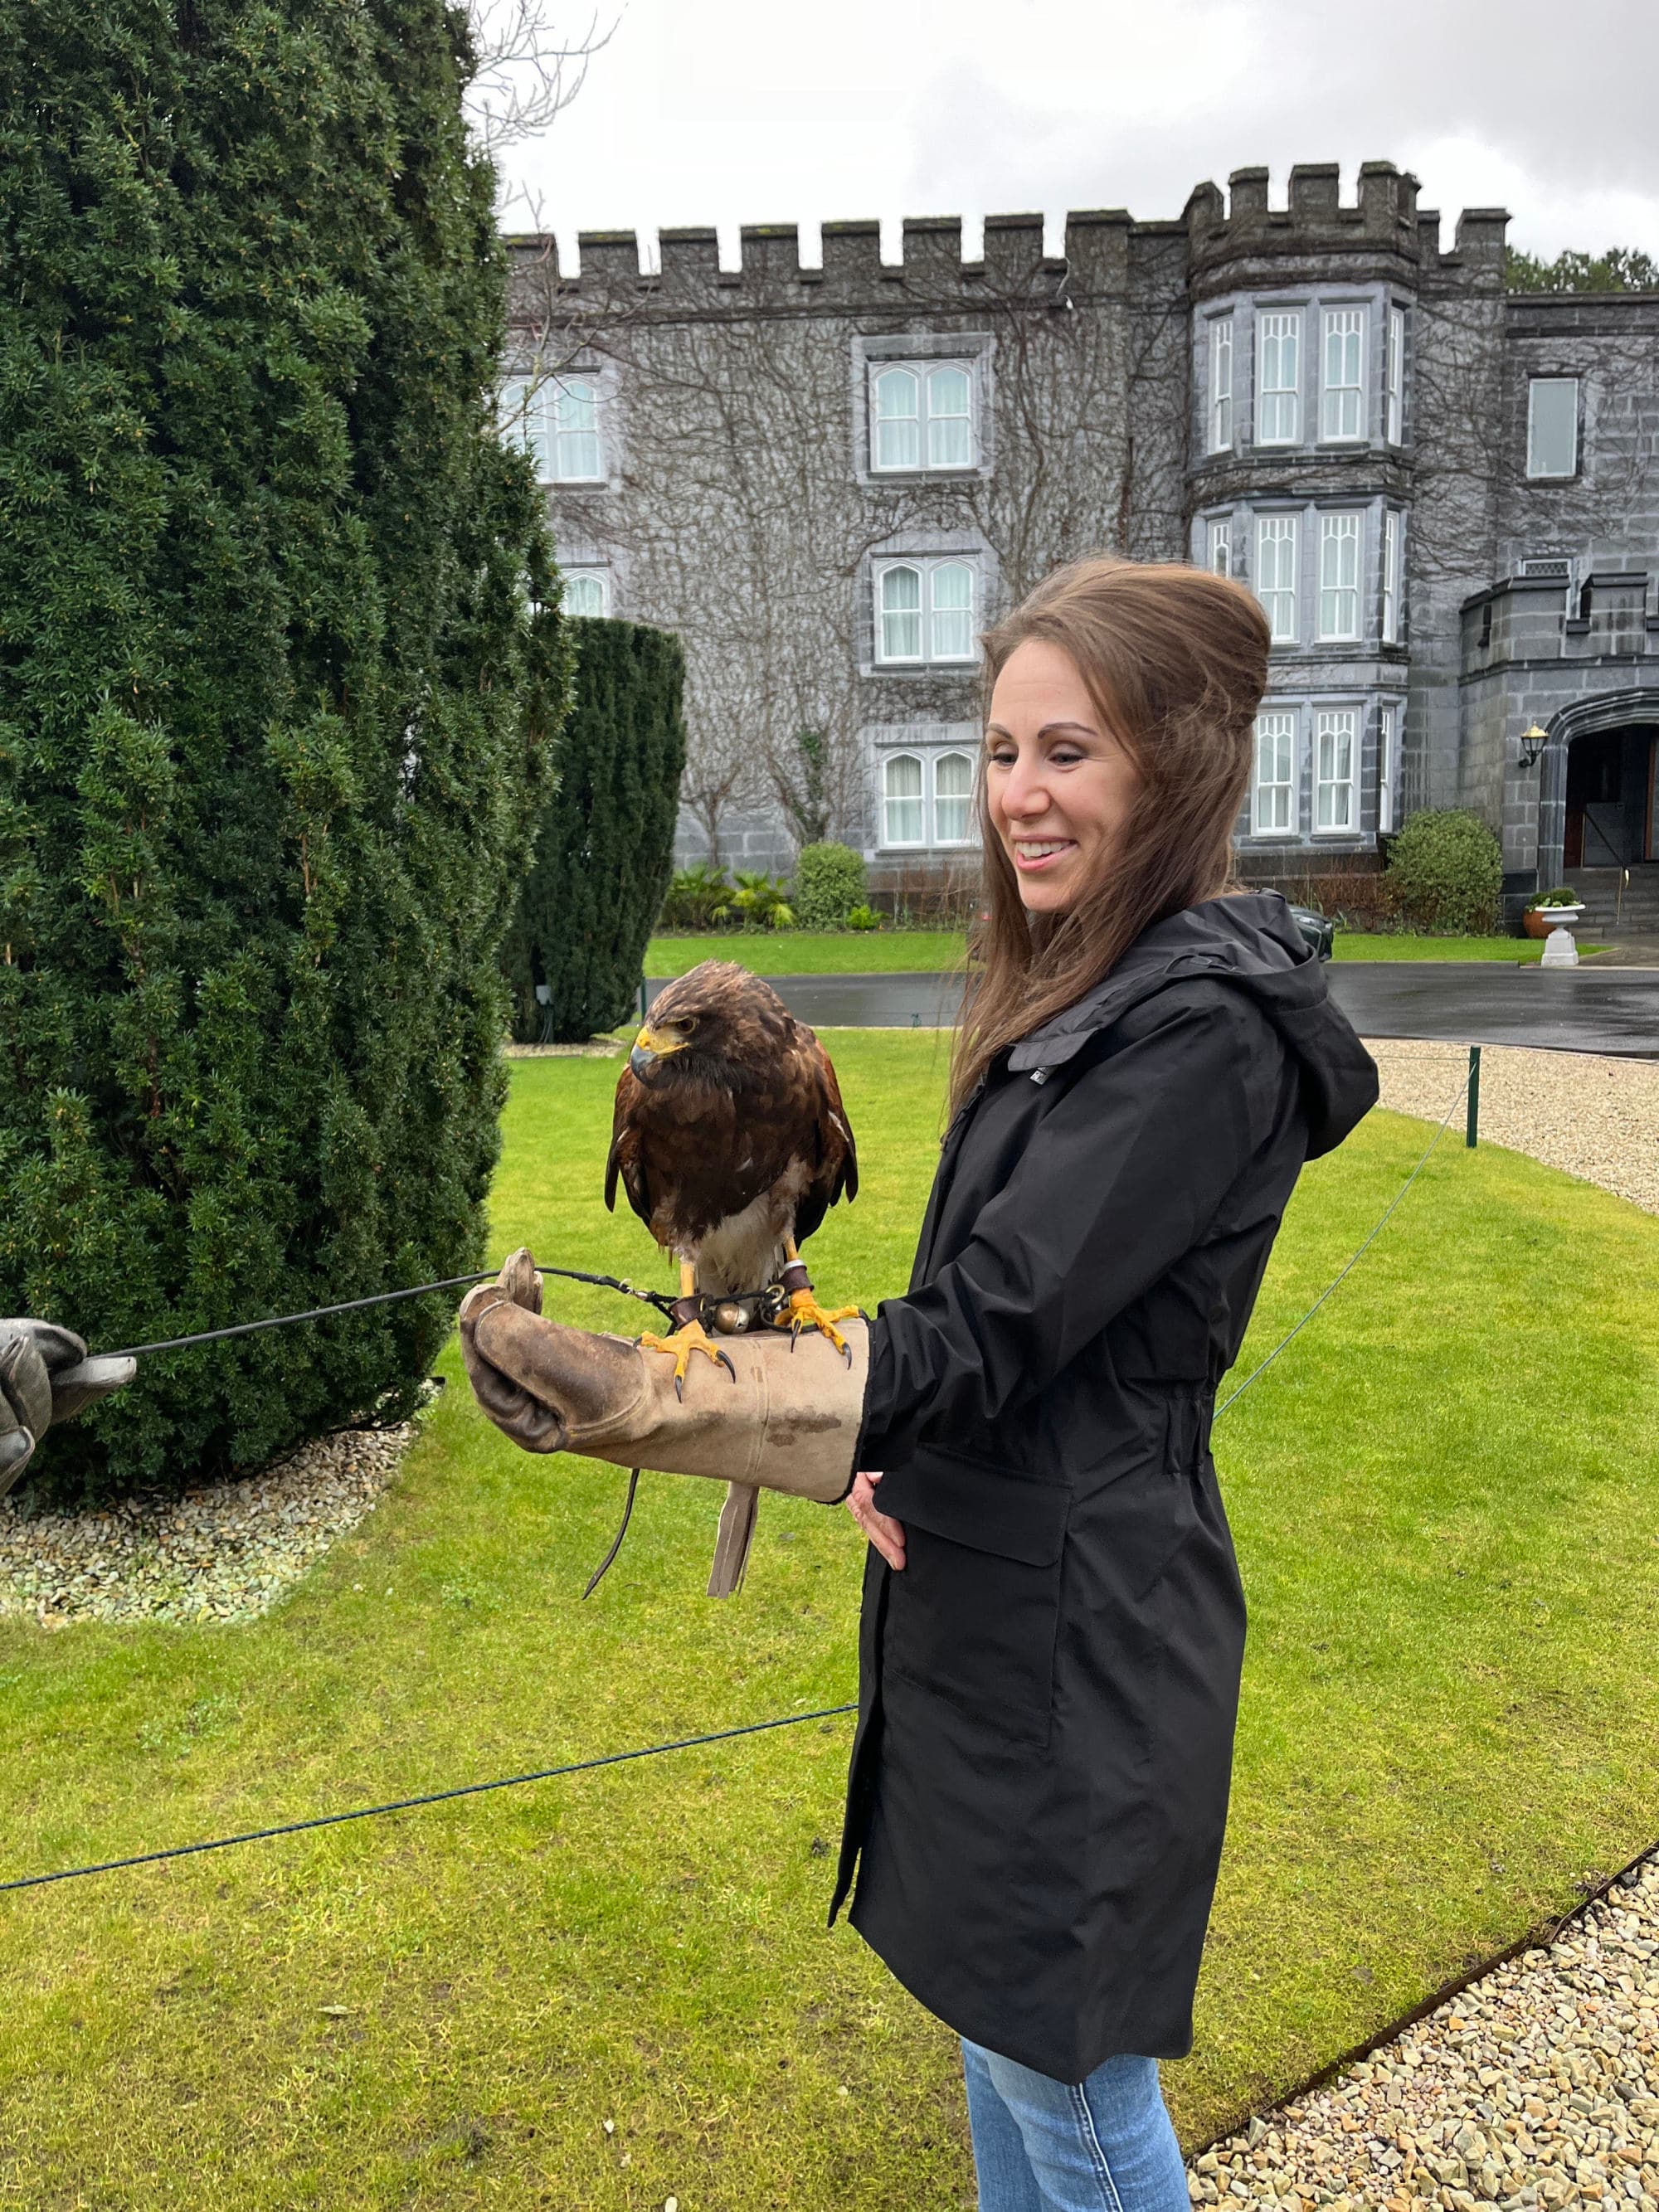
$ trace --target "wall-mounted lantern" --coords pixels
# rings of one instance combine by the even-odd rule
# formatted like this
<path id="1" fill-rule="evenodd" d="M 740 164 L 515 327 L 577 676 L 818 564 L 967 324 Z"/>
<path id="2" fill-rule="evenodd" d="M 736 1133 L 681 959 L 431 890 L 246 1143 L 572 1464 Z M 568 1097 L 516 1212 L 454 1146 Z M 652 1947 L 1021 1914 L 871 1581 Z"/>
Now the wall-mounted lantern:
<path id="1" fill-rule="evenodd" d="M 1534 721 L 1520 738 L 1520 765 L 1528 771 L 1536 766 L 1547 743 L 1548 732 Z"/>

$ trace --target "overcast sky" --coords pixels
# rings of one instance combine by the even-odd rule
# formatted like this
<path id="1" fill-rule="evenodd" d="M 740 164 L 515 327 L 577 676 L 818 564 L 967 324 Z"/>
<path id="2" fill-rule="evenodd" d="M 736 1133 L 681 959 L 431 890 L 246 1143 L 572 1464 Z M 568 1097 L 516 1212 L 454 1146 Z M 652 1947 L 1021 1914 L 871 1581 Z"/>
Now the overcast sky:
<path id="1" fill-rule="evenodd" d="M 1339 160 L 1348 198 L 1360 161 L 1387 158 L 1413 172 L 1447 227 L 1463 206 L 1506 206 L 1513 243 L 1540 254 L 1620 243 L 1659 255 L 1659 0 L 612 0 L 599 21 L 616 24 L 577 98 L 540 141 L 511 150 L 504 167 L 524 197 L 505 215 L 509 228 L 527 228 L 527 204 L 568 250 L 577 230 L 716 223 L 725 263 L 735 264 L 740 222 L 797 222 L 813 259 L 819 221 L 879 216 L 890 259 L 903 215 L 963 214 L 972 254 L 984 214 L 1040 210 L 1049 219 L 1051 251 L 1066 208 L 1125 206 L 1139 219 L 1177 216 L 1194 183 L 1265 162 L 1279 204 L 1292 162 Z M 565 34 L 586 23 L 587 0 L 556 0 Z"/>

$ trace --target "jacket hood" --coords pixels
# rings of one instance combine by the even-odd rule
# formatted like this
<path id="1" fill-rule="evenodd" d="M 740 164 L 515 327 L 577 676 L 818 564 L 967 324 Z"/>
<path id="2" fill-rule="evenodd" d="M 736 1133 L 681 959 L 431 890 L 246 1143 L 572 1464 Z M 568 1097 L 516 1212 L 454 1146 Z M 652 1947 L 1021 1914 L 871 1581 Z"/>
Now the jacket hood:
<path id="1" fill-rule="evenodd" d="M 1170 984 L 1196 979 L 1216 981 L 1247 993 L 1273 1026 L 1300 1067 L 1304 1107 L 1310 1127 L 1308 1158 L 1318 1157 L 1339 1145 L 1377 1101 L 1377 1070 L 1345 1015 L 1330 1001 L 1322 965 L 1297 928 L 1282 894 L 1265 891 L 1212 898 L 1156 921 L 1135 940 L 1107 976 L 1083 998 L 1011 1048 L 1008 1066 L 1015 1073 L 1055 1068 L 1070 1060 L 1090 1039 Z"/>

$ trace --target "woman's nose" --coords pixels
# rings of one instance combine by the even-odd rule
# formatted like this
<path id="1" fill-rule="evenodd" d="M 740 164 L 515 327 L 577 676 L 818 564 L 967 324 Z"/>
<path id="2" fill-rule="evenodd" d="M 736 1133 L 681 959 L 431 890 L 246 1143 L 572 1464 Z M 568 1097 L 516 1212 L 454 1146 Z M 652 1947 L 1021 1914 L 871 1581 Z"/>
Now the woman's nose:
<path id="1" fill-rule="evenodd" d="M 1048 809 L 1048 799 L 1040 765 L 1028 766 L 1016 762 L 1011 769 L 1004 786 L 1003 805 L 1005 813 L 1011 817 L 1022 819 L 1039 816 Z"/>

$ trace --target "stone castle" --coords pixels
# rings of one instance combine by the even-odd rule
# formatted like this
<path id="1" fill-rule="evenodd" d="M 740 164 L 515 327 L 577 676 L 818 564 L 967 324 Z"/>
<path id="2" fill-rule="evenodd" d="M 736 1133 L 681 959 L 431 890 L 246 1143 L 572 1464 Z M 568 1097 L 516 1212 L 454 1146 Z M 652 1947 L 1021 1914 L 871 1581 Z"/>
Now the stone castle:
<path id="1" fill-rule="evenodd" d="M 744 228 L 738 270 L 721 269 L 712 229 L 665 230 L 648 273 L 633 233 L 582 234 L 580 274 L 562 270 L 550 240 L 513 240 L 511 420 L 538 456 L 570 605 L 671 627 L 686 644 L 690 745 L 681 849 L 739 866 L 783 868 L 804 836 L 834 835 L 865 852 L 874 886 L 915 896 L 970 866 L 979 631 L 1057 562 L 1095 549 L 1194 562 L 1247 580 L 1269 614 L 1275 644 L 1237 844 L 1242 873 L 1285 884 L 1378 866 L 1379 843 L 1416 807 L 1469 806 L 1501 834 L 1510 904 L 1562 880 L 1659 921 L 1659 294 L 1542 295 L 1505 291 L 1504 212 L 1465 211 L 1448 247 L 1410 176 L 1383 162 L 1364 164 L 1349 204 L 1334 164 L 1296 167 L 1279 208 L 1261 168 L 1197 187 L 1176 222 L 1073 212 L 1053 257 L 1036 215 L 988 218 L 981 258 L 964 262 L 958 221 L 906 221 L 901 262 L 884 263 L 874 222 L 825 223 L 820 267 L 800 264 L 794 228 Z"/>

